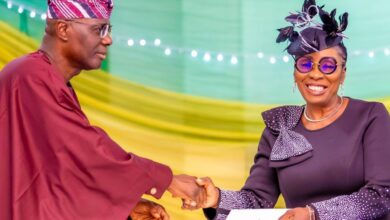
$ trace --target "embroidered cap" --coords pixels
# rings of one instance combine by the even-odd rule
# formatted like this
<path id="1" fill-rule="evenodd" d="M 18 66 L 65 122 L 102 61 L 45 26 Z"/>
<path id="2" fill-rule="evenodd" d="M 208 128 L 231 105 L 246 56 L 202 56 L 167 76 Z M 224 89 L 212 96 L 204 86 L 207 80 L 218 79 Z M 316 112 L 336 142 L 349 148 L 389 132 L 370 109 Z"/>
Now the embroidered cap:
<path id="1" fill-rule="evenodd" d="M 87 18 L 106 19 L 110 18 L 113 7 L 113 0 L 47 0 L 48 4 L 47 17 L 50 19 L 74 19 Z"/>
<path id="2" fill-rule="evenodd" d="M 286 49 L 289 54 L 295 56 L 300 56 L 319 51 L 342 44 L 342 40 L 347 37 L 342 33 L 347 28 L 348 22 L 348 13 L 343 14 L 339 17 L 339 21 L 338 23 L 335 17 L 336 13 L 336 9 L 334 9 L 329 13 L 324 10 L 324 6 L 317 6 L 315 0 L 305 0 L 301 11 L 293 12 L 284 19 L 293 25 L 278 29 L 279 34 L 275 42 L 280 43 L 286 41 L 287 39 L 291 42 Z M 320 20 L 316 19 L 318 16 Z"/>

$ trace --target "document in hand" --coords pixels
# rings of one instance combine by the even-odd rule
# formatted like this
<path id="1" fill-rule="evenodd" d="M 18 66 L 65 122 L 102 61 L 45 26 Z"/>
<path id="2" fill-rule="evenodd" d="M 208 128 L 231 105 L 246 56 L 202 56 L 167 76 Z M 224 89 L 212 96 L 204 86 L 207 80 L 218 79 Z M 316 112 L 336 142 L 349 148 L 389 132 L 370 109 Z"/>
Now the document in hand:
<path id="1" fill-rule="evenodd" d="M 235 209 L 237 210 L 231 210 L 230 214 L 228 215 L 227 220 L 243 220 L 241 219 L 250 220 L 278 220 L 278 218 L 284 214 L 288 209 L 239 209 L 241 210 Z"/>

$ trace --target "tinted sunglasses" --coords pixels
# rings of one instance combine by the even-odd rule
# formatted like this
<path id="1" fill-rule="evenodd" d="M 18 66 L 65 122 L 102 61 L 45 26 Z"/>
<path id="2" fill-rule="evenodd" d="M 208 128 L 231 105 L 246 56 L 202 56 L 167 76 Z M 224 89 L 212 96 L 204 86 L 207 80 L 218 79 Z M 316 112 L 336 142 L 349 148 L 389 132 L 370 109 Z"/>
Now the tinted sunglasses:
<path id="1" fill-rule="evenodd" d="M 318 70 L 322 73 L 328 75 L 334 73 L 337 69 L 338 66 L 341 65 L 343 66 L 345 63 L 338 64 L 336 59 L 332 57 L 322 57 L 318 63 L 313 62 L 311 58 L 303 56 L 295 60 L 295 67 L 298 72 L 303 73 L 307 73 L 313 70 L 315 64 L 316 65 L 317 65 Z"/>

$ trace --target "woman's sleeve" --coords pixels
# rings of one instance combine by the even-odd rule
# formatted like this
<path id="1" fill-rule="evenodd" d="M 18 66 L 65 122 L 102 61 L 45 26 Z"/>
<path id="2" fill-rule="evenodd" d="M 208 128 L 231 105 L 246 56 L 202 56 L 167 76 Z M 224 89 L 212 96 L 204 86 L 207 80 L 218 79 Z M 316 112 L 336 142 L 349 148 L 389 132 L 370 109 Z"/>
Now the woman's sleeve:
<path id="1" fill-rule="evenodd" d="M 316 219 L 325 220 L 341 219 L 350 220 L 356 220 L 377 219 L 384 216 L 390 212 L 390 174 L 389 170 L 390 166 L 390 118 L 388 113 L 383 104 L 377 103 L 373 105 L 368 118 L 368 122 L 363 134 L 364 160 L 365 186 L 350 195 L 344 195 L 335 197 L 328 200 L 318 202 L 310 205 L 316 210 Z"/>
<path id="2" fill-rule="evenodd" d="M 271 151 L 270 141 L 273 137 L 273 136 L 268 128 L 266 128 L 263 133 L 258 147 L 258 151 L 255 157 L 254 164 L 251 169 L 250 174 L 243 188 L 239 191 L 221 190 L 217 209 L 204 209 L 205 214 L 208 219 L 217 219 L 215 220 L 226 219 L 231 209 L 245 209 L 266 208 L 270 208 L 274 207 L 280 193 L 277 179 L 276 172 L 273 168 L 269 167 L 269 158 Z"/>

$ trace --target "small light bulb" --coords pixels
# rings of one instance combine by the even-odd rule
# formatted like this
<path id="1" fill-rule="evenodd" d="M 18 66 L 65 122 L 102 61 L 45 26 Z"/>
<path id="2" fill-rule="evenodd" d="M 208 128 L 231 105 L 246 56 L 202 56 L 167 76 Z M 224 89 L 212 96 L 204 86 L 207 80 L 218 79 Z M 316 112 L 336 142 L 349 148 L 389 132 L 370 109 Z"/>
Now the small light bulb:
<path id="1" fill-rule="evenodd" d="M 390 49 L 386 48 L 384 51 L 384 53 L 387 57 L 388 56 L 390 55 Z"/>
<path id="2" fill-rule="evenodd" d="M 236 56 L 232 56 L 230 62 L 231 60 L 231 64 L 236 65 L 238 62 L 238 60 Z"/>
<path id="3" fill-rule="evenodd" d="M 47 19 L 47 15 L 45 14 L 41 14 L 41 18 L 42 20 L 46 20 Z"/>
<path id="4" fill-rule="evenodd" d="M 209 62 L 211 60 L 211 56 L 207 51 L 204 55 L 203 59 L 205 60 L 203 61 Z"/>
<path id="5" fill-rule="evenodd" d="M 10 9 L 12 8 L 12 2 L 7 2 L 7 8 Z"/>
<path id="6" fill-rule="evenodd" d="M 369 57 L 372 58 L 375 56 L 375 53 L 372 51 L 371 50 L 368 54 Z"/>
<path id="7" fill-rule="evenodd" d="M 276 62 L 276 58 L 274 57 L 270 57 L 269 61 L 271 64 L 275 64 Z"/>
<path id="8" fill-rule="evenodd" d="M 288 61 L 289 63 L 289 57 L 288 56 L 284 56 L 283 59 L 283 61 L 287 63 Z"/>
<path id="9" fill-rule="evenodd" d="M 146 44 L 146 40 L 142 39 L 139 41 L 139 43 L 141 46 L 145 46 Z"/>
<path id="10" fill-rule="evenodd" d="M 223 62 L 224 58 L 222 54 L 218 54 L 217 56 L 217 60 L 221 62 L 222 60 Z"/>
<path id="11" fill-rule="evenodd" d="M 161 45 L 161 40 L 157 38 L 156 40 L 155 38 L 154 45 L 157 46 Z"/>
<path id="12" fill-rule="evenodd" d="M 128 39 L 127 44 L 129 45 L 127 46 L 131 46 L 130 47 L 134 45 L 134 40 L 132 39 Z"/>
<path id="13" fill-rule="evenodd" d="M 198 56 L 198 52 L 196 50 L 192 50 L 191 52 L 191 56 L 195 58 L 196 57 Z"/>
<path id="14" fill-rule="evenodd" d="M 257 53 L 257 56 L 260 60 L 261 59 L 265 56 L 264 55 L 262 52 L 258 52 L 260 53 Z"/>
<path id="15" fill-rule="evenodd" d="M 22 14 L 24 10 L 22 6 L 21 5 L 18 9 L 18 13 L 21 14 Z"/>
<path id="16" fill-rule="evenodd" d="M 30 13 L 30 17 L 33 18 L 37 17 L 36 16 L 36 12 L 35 11 L 31 11 Z"/>
<path id="17" fill-rule="evenodd" d="M 171 49 L 170 48 L 166 48 L 164 52 L 166 56 L 167 54 L 167 56 L 171 55 Z"/>

